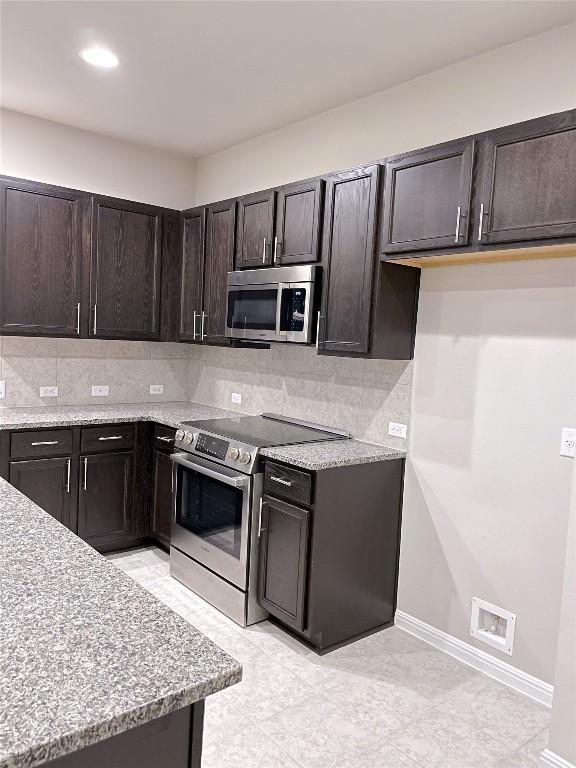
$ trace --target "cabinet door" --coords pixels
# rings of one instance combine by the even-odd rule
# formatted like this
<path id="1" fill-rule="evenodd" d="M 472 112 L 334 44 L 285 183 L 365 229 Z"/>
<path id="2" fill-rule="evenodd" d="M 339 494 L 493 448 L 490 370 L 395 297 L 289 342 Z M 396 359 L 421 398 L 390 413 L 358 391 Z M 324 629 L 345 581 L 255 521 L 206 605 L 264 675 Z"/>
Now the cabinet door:
<path id="1" fill-rule="evenodd" d="M 244 196 L 238 199 L 238 218 L 236 248 L 236 269 L 251 268 L 272 264 L 272 245 L 274 217 L 275 189 Z"/>
<path id="2" fill-rule="evenodd" d="M 321 315 L 319 319 L 318 349 L 326 351 L 364 353 L 368 351 L 375 261 L 375 237 L 379 172 L 379 166 L 374 165 L 330 176 L 327 180 L 323 235 L 323 260 L 326 265 L 326 273 L 324 279 Z"/>
<path id="3" fill-rule="evenodd" d="M 258 587 L 259 601 L 263 607 L 290 627 L 300 630 L 305 629 L 306 584 L 308 565 L 309 533 L 309 511 L 267 497 L 262 506 L 261 530 L 259 563 L 259 583 Z"/>
<path id="4" fill-rule="evenodd" d="M 60 458 L 40 459 L 10 462 L 9 473 L 10 483 L 64 525 L 70 526 L 71 518 L 71 503 L 73 491 L 71 469 L 72 458 L 68 457 Z"/>
<path id="5" fill-rule="evenodd" d="M 201 333 L 204 341 L 223 339 L 225 335 L 227 302 L 227 273 L 233 269 L 236 204 L 234 199 L 209 206 L 207 210 L 207 241 L 204 278 L 204 298 Z"/>
<path id="6" fill-rule="evenodd" d="M 41 184 L 1 180 L 0 188 L 0 333 L 36 335 L 73 336 L 80 334 L 80 315 L 84 214 L 87 210 L 87 198 L 81 193 Z"/>
<path id="7" fill-rule="evenodd" d="M 168 453 L 156 450 L 154 456 L 154 496 L 152 522 L 152 536 L 159 540 L 166 547 L 170 547 L 172 512 L 172 462 Z"/>
<path id="8" fill-rule="evenodd" d="M 78 535 L 97 549 L 112 549 L 116 544 L 121 544 L 130 536 L 131 530 L 133 483 L 133 453 L 129 452 L 86 456 L 81 457 L 79 506 L 78 517 Z"/>
<path id="9" fill-rule="evenodd" d="M 180 339 L 184 341 L 200 341 L 200 329 L 203 294 L 204 266 L 205 253 L 206 211 L 205 207 L 200 207 L 183 212 L 182 263 L 180 307 Z"/>
<path id="10" fill-rule="evenodd" d="M 569 112 L 494 131 L 482 144 L 482 162 L 477 224 L 480 243 L 496 243 L 576 236 L 576 109 Z"/>
<path id="11" fill-rule="evenodd" d="M 275 234 L 273 250 L 274 264 L 296 264 L 317 262 L 319 254 L 319 241 L 323 184 L 322 180 L 315 179 L 308 182 L 297 183 L 285 186 L 279 189 L 277 195 Z"/>
<path id="12" fill-rule="evenodd" d="M 381 251 L 385 254 L 401 253 L 440 248 L 454 248 L 468 244 L 472 175 L 474 152 L 474 140 L 467 139 L 437 147 L 409 153 L 386 162 L 385 175 Z"/>
<path id="13" fill-rule="evenodd" d="M 142 339 L 154 339 L 159 336 L 162 227 L 162 212 L 157 208 L 121 200 L 117 201 L 93 197 L 92 254 L 90 289 L 92 314 L 90 330 L 92 335 L 113 338 Z"/>

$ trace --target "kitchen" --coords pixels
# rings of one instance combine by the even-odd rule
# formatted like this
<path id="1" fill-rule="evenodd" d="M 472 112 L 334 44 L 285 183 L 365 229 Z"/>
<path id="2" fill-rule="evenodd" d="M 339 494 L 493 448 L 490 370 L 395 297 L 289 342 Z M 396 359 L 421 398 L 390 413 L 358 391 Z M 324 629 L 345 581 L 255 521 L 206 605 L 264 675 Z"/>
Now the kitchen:
<path id="1" fill-rule="evenodd" d="M 53 516 L 42 524 L 78 564 L 73 573 L 96 572 L 111 592 L 83 595 L 86 628 L 108 602 L 114 615 L 101 631 L 122 621 L 113 590 L 144 603 L 142 625 L 156 628 L 139 647 L 137 615 L 122 626 L 130 659 L 118 708 L 97 692 L 72 752 L 60 734 L 47 746 L 44 715 L 26 724 L 30 763 L 90 760 L 89 748 L 131 750 L 127 709 L 137 712 L 131 726 L 186 709 L 192 765 L 200 765 L 198 732 L 203 730 L 203 765 L 499 765 L 570 765 L 570 736 L 558 725 L 571 705 L 569 582 L 572 461 L 558 451 L 562 428 L 575 427 L 574 125 L 573 80 L 552 77 L 571 63 L 573 18 L 559 15 L 553 29 L 527 14 L 523 33 L 473 53 L 471 36 L 457 61 L 434 65 L 395 88 L 380 79 L 375 95 L 292 126 L 248 141 L 223 135 L 198 137 L 195 158 L 110 134 L 113 128 L 86 124 L 94 105 L 78 106 L 76 116 L 38 111 L 31 86 L 42 73 L 15 66 L 23 19 L 17 3 L 3 3 L 8 30 L 2 118 L 2 249 L 0 256 L 0 470 L 3 508 L 13 540 L 14 579 L 56 580 L 60 559 L 41 556 L 36 570 L 14 536 L 14 505 L 40 521 L 28 496 Z M 109 105 L 123 92 L 122 28 L 134 20 L 122 5 L 77 4 L 59 29 L 58 3 L 35 4 L 34 41 L 50 29 L 52 78 L 63 68 L 74 82 L 91 82 L 96 100 Z M 156 24 L 166 31 L 194 18 L 224 35 L 222 9 L 239 23 L 275 21 L 301 28 L 301 13 L 322 24 L 319 5 L 222 4 L 170 4 L 169 24 L 161 24 L 152 3 L 138 24 L 143 41 Z M 103 73 L 57 53 L 85 24 L 91 14 L 118 49 L 119 65 Z M 215 517 L 232 510 L 234 525 L 187 537 L 186 511 L 217 498 L 205 471 L 228 477 L 229 505 L 219 480 Z M 475 98 L 466 92 L 448 115 L 438 107 L 456 83 L 479 77 L 487 90 L 497 71 L 502 101 L 474 117 Z M 180 676 L 149 717 L 138 691 L 156 691 L 165 669 L 143 663 L 160 641 Z M 390 23 L 406 23 L 398 3 L 363 4 L 358 24 L 385 13 Z M 79 671 L 73 707 L 59 713 L 70 726 L 82 708 L 82 678 Z M 356 22 L 344 3 L 334 7 L 335 30 Z M 205 659 L 203 696 L 185 668 L 193 660 L 200 676 Z M 12 739 L 0 759 L 14 760 L 18 738 Z M 106 654 L 95 683 L 107 689 Z M 502 2 L 500 12 L 517 26 L 517 12 Z M 217 551 L 231 544 L 236 570 Z M 190 633 L 190 649 L 178 648 L 178 632 Z M 412 120 L 424 103 L 434 120 Z M 519 75 L 529 51 L 535 51 L 533 67 Z M 159 638 L 156 623 L 164 621 L 174 630 Z M 72 607 L 61 594 L 63 618 Z M 162 614 L 150 592 L 168 606 Z M 530 79 L 532 94 L 518 95 Z M 176 688 L 188 696 L 178 707 Z"/>

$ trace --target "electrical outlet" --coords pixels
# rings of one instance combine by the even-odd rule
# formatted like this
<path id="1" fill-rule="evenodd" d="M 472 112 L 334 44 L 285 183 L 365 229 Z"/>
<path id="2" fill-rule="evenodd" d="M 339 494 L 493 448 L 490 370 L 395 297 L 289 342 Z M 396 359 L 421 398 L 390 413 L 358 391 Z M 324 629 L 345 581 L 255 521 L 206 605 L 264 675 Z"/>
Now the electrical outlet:
<path id="1" fill-rule="evenodd" d="M 163 394 L 164 388 L 165 387 L 161 384 L 151 384 L 149 388 L 149 391 L 151 395 L 156 395 Z"/>
<path id="2" fill-rule="evenodd" d="M 4 380 L 0 380 L 0 399 L 4 399 L 5 397 L 5 382 Z"/>
<path id="3" fill-rule="evenodd" d="M 54 397 L 58 397 L 58 386 L 40 386 L 40 398 Z"/>
<path id="4" fill-rule="evenodd" d="M 231 395 L 231 399 L 232 403 L 240 405 L 242 402 L 242 397 L 240 393 L 233 392 Z"/>
<path id="5" fill-rule="evenodd" d="M 576 458 L 576 428 L 562 428 L 562 434 L 560 455 L 565 457 Z"/>
<path id="6" fill-rule="evenodd" d="M 96 385 L 98 386 L 93 385 L 91 389 L 92 397 L 103 397 L 109 395 L 109 386 L 105 385 Z"/>
<path id="7" fill-rule="evenodd" d="M 406 439 L 407 435 L 407 425 L 393 422 L 389 422 L 389 427 L 388 429 L 389 435 Z"/>

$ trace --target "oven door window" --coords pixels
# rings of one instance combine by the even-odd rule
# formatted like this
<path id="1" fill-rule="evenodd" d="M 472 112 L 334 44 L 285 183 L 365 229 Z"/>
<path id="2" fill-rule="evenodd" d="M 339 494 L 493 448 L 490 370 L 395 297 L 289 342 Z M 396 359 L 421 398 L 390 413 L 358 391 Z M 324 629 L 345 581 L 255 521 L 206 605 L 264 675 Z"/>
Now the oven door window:
<path id="1" fill-rule="evenodd" d="M 178 495 L 176 509 L 176 523 L 211 545 L 239 560 L 241 556 L 241 538 L 243 491 L 215 480 L 193 470 L 179 469 Z"/>
<path id="2" fill-rule="evenodd" d="M 261 331 L 275 331 L 277 310 L 278 292 L 277 286 L 271 286 L 262 289 L 251 287 L 230 289 L 228 295 L 227 322 L 228 328 Z"/>

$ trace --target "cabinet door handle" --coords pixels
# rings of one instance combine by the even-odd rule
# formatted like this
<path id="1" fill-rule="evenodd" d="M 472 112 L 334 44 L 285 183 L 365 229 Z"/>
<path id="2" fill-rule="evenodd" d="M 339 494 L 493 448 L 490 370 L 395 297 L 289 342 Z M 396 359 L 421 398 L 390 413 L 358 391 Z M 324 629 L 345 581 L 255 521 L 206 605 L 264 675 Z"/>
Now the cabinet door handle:
<path id="1" fill-rule="evenodd" d="M 33 442 L 32 441 L 31 446 L 36 446 L 53 445 L 57 445 L 59 441 L 55 440 L 53 441 L 41 441 Z"/>
<path id="2" fill-rule="evenodd" d="M 94 318 L 93 331 L 93 335 L 96 335 L 97 331 L 97 305 L 95 302 L 94 307 Z"/>
<path id="3" fill-rule="evenodd" d="M 172 443 L 176 441 L 174 440 L 176 439 L 168 437 L 164 436 L 160 436 L 159 435 L 158 440 L 168 443 Z"/>
<path id="4" fill-rule="evenodd" d="M 84 469 L 83 484 L 83 488 L 85 492 L 87 489 L 87 475 L 88 459 L 84 457 L 83 463 L 84 461 Z"/>
<path id="5" fill-rule="evenodd" d="M 193 339 L 195 342 L 196 338 L 196 324 L 197 312 L 198 311 L 194 310 L 193 317 Z"/>
<path id="6" fill-rule="evenodd" d="M 485 206 L 483 202 L 480 207 L 480 217 L 478 233 L 478 240 L 481 241 L 483 236 L 483 222 L 485 214 Z"/>
<path id="7" fill-rule="evenodd" d="M 263 241 L 263 248 L 262 263 L 265 264 L 266 262 L 266 238 L 264 238 Z"/>
<path id="8" fill-rule="evenodd" d="M 261 497 L 260 501 L 259 512 L 258 533 L 258 538 L 262 537 L 261 536 L 262 531 L 265 530 L 262 526 L 262 521 L 263 501 Z"/>
<path id="9" fill-rule="evenodd" d="M 205 320 L 207 316 L 205 312 L 203 310 L 201 320 L 201 339 L 199 340 L 203 341 L 205 337 Z"/>
<path id="10" fill-rule="evenodd" d="M 112 436 L 100 437 L 97 439 L 100 441 L 113 441 L 120 440 L 124 437 L 121 435 L 114 435 L 116 436 Z"/>
<path id="11" fill-rule="evenodd" d="M 320 326 L 321 312 L 318 312 L 317 315 L 316 339 L 316 345 L 315 345 L 317 350 L 319 349 L 320 337 Z"/>
<path id="12" fill-rule="evenodd" d="M 455 243 L 459 243 L 460 233 L 460 227 L 461 211 L 461 207 L 462 206 L 458 205 L 457 210 L 457 218 L 455 236 Z"/>
<path id="13" fill-rule="evenodd" d="M 291 487 L 292 486 L 292 482 L 279 477 L 273 476 L 271 476 L 270 479 L 275 482 Z"/>
<path id="14" fill-rule="evenodd" d="M 69 495 L 71 486 L 70 487 L 71 473 L 71 459 L 67 459 L 67 474 L 66 487 L 66 491 Z"/>
<path id="15" fill-rule="evenodd" d="M 274 263 L 276 263 L 279 261 L 278 252 L 278 238 L 279 237 L 275 236 L 274 241 Z"/>
<path id="16" fill-rule="evenodd" d="M 77 316 L 76 331 L 77 335 L 80 335 L 80 321 L 81 305 L 79 301 L 77 304 Z"/>

